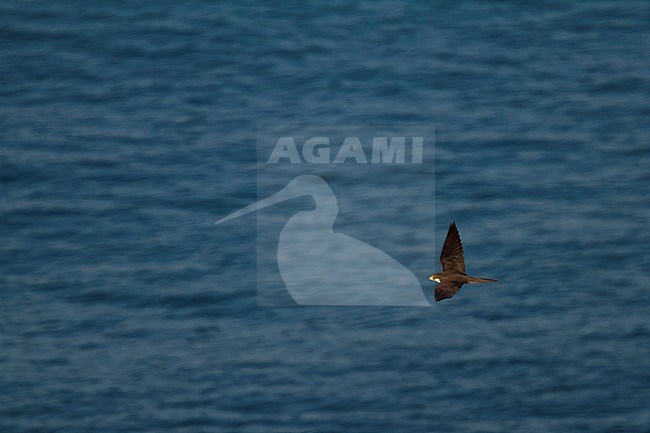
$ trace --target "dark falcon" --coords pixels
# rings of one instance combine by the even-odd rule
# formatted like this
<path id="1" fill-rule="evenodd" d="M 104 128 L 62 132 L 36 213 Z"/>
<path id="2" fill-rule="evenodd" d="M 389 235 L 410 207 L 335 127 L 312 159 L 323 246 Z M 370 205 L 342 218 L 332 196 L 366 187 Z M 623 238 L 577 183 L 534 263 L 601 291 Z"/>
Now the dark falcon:
<path id="1" fill-rule="evenodd" d="M 468 276 L 466 272 L 463 248 L 458 230 L 454 222 L 450 226 L 441 252 L 440 261 L 444 272 L 437 274 L 432 274 L 428 279 L 439 283 L 435 290 L 435 302 L 453 297 L 465 283 L 483 283 L 496 282 L 497 279 L 479 278 Z"/>

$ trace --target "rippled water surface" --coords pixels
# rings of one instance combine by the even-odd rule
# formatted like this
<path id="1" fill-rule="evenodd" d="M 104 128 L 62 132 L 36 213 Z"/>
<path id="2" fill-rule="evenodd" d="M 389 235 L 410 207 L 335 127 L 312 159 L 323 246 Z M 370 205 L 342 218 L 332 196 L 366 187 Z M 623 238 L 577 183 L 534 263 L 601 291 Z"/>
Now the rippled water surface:
<path id="1" fill-rule="evenodd" d="M 0 426 L 2 432 L 60 431 L 65 432 L 294 432 L 317 431 L 382 432 L 647 432 L 650 425 L 650 247 L 650 136 L 648 127 L 650 87 L 650 5 L 646 2 L 550 2 L 532 7 L 513 2 L 358 2 L 320 2 L 279 5 L 261 2 L 92 3 L 3 1 L 0 5 Z M 501 279 L 497 285 L 464 288 L 454 299 L 426 308 L 366 307 L 257 307 L 255 215 L 226 226 L 213 226 L 217 219 L 256 200 L 256 136 L 258 128 L 288 128 L 298 125 L 409 125 L 436 130 L 436 171 L 423 167 L 418 182 L 435 186 L 435 197 L 418 202 L 412 193 L 398 194 L 393 206 L 414 218 L 436 208 L 431 232 L 418 233 L 396 216 L 378 237 L 363 220 L 396 181 L 382 176 L 382 186 L 341 178 L 334 184 L 355 189 L 363 200 L 342 202 L 339 223 L 367 242 L 384 247 L 421 277 L 430 272 L 450 221 L 459 223 L 471 274 Z M 434 286 L 421 278 L 429 300 Z"/>

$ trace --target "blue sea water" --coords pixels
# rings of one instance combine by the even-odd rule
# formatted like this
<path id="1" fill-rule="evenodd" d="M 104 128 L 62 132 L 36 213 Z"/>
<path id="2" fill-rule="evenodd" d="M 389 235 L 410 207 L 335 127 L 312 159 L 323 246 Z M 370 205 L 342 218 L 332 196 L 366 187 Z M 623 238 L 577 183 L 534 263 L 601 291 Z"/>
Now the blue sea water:
<path id="1" fill-rule="evenodd" d="M 518 2 L 241 2 L 47 2 L 6 0 L 0 6 L 0 432 L 396 432 L 650 432 L 650 247 L 650 4 L 644 1 L 546 2 L 528 5 Z M 419 206 L 407 196 L 394 205 L 413 213 L 435 204 L 435 233 L 414 233 L 396 220 L 380 241 L 398 257 L 410 257 L 419 277 L 438 268 L 435 258 L 450 221 L 458 222 L 472 274 L 501 279 L 497 285 L 464 288 L 456 297 L 428 308 L 362 307 L 261 307 L 256 304 L 256 228 L 253 214 L 227 227 L 213 226 L 216 220 L 256 200 L 256 130 L 296 125 L 410 125 L 436 129 L 435 197 Z M 373 208 L 373 200 L 341 208 L 340 219 L 364 235 L 364 212 Z M 370 198 L 378 188 L 354 184 Z"/>

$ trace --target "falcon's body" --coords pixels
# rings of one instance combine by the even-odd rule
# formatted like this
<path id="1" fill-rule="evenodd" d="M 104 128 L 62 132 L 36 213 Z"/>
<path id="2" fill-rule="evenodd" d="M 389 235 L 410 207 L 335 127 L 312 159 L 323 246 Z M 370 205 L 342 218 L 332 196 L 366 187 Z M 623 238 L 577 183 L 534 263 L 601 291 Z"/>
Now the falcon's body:
<path id="1" fill-rule="evenodd" d="M 469 283 L 482 283 L 495 282 L 498 280 L 492 279 L 471 277 L 466 274 L 463 246 L 455 223 L 451 223 L 449 228 L 441 254 L 440 259 L 443 268 L 443 272 L 438 274 L 433 274 L 428 278 L 432 281 L 439 283 L 435 290 L 435 302 L 445 299 L 450 298 L 457 293 L 464 284 Z"/>

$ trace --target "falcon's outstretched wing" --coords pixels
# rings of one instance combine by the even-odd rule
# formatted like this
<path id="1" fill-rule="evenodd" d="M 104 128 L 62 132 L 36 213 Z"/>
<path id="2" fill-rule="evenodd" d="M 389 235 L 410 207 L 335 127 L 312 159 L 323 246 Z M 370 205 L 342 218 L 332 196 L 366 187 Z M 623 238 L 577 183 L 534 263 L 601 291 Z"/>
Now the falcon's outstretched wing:
<path id="1" fill-rule="evenodd" d="M 448 271 L 453 270 L 461 272 L 465 274 L 466 272 L 463 248 L 458 230 L 454 222 L 450 225 L 443 248 L 441 253 L 440 260 L 444 271 Z"/>
<path id="2" fill-rule="evenodd" d="M 446 282 L 438 285 L 435 290 L 435 301 L 438 302 L 438 301 L 450 298 L 454 295 L 459 291 L 463 284 L 453 281 L 451 282 Z"/>

